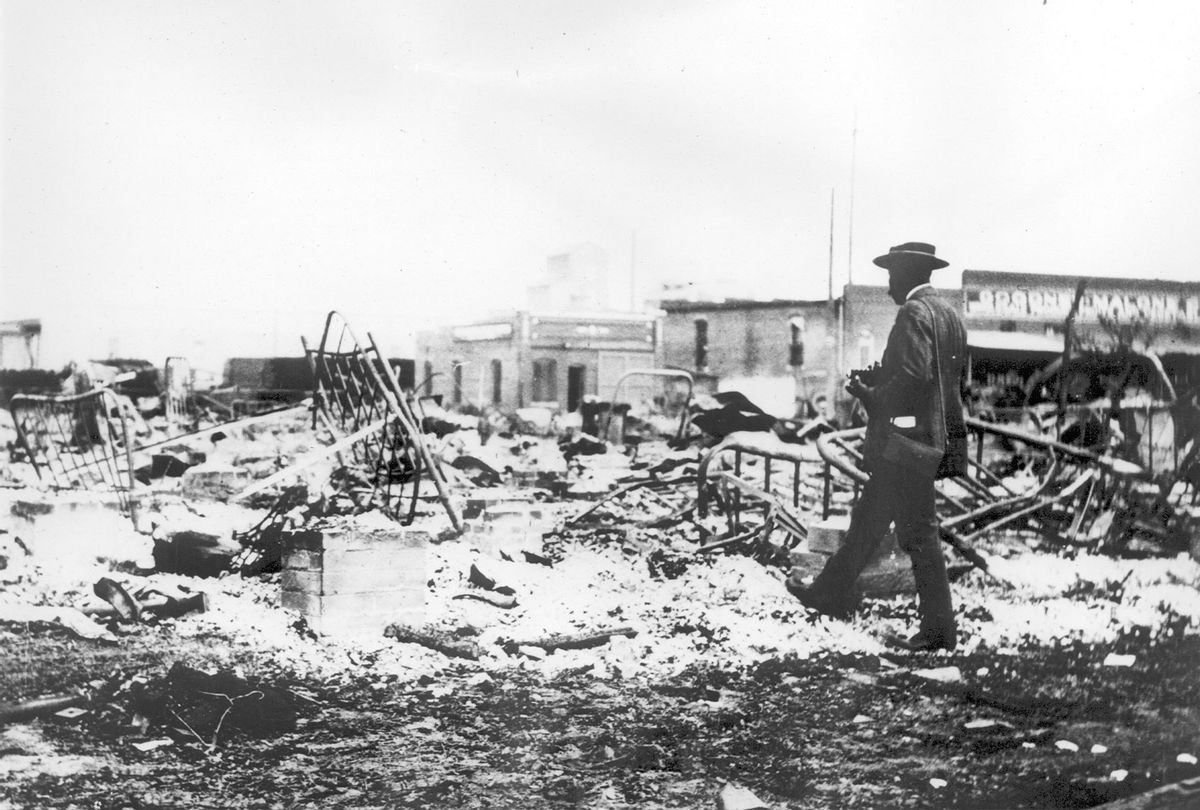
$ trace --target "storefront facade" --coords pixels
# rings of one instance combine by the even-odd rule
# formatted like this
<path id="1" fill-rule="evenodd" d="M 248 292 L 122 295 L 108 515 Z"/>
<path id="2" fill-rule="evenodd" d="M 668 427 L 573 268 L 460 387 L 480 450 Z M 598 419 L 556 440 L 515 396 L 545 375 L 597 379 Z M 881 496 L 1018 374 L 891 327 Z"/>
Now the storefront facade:
<path id="1" fill-rule="evenodd" d="M 658 367 L 659 337 L 656 316 L 630 313 L 561 313 L 520 311 L 498 318 L 421 333 L 417 340 L 417 390 L 423 394 L 441 394 L 447 406 L 494 406 L 504 410 L 534 406 L 573 412 L 584 396 L 608 397 L 619 378 L 628 370 Z"/>

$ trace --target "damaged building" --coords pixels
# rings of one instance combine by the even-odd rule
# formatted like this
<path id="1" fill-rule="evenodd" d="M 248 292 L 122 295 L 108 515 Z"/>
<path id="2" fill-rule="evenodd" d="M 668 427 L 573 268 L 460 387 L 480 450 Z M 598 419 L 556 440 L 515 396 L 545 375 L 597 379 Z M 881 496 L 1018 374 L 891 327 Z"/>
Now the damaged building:
<path id="1" fill-rule="evenodd" d="M 574 412 L 584 397 L 607 398 L 626 371 L 661 366 L 661 342 L 656 315 L 622 309 L 617 302 L 633 300 L 632 287 L 611 273 L 606 252 L 589 242 L 549 257 L 543 277 L 527 289 L 529 307 L 417 334 L 417 389 L 421 394 L 441 395 L 446 405 L 482 407 L 495 406 L 505 410 L 535 406 Z"/>

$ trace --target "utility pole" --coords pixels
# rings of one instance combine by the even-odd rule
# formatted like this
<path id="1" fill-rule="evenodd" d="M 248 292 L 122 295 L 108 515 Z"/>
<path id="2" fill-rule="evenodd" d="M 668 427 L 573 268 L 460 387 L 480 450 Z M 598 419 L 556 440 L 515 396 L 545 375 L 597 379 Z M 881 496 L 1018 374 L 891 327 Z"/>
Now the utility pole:
<path id="1" fill-rule="evenodd" d="M 847 273 L 847 285 L 852 284 L 853 263 L 853 235 L 854 205 L 856 170 L 857 115 L 857 109 L 855 109 L 854 124 L 852 135 L 852 154 L 851 177 L 848 223 Z"/>
<path id="2" fill-rule="evenodd" d="M 636 262 L 636 231 L 631 233 L 630 259 L 630 286 L 629 299 L 631 312 L 635 312 L 639 311 L 637 303 L 637 285 Z"/>
<path id="3" fill-rule="evenodd" d="M 836 354 L 831 360 L 827 394 L 830 403 L 836 407 L 838 391 L 837 384 L 842 363 L 841 343 L 842 339 L 838 313 L 839 309 L 834 294 L 834 276 L 833 272 L 834 250 L 835 189 L 831 187 L 828 286 L 829 330 L 838 329 L 838 336 L 836 348 Z"/>
<path id="4" fill-rule="evenodd" d="M 828 299 L 831 309 L 834 302 L 834 271 L 833 267 L 834 253 L 834 217 L 835 189 L 831 188 L 830 207 L 830 227 L 829 250 L 828 279 Z"/>

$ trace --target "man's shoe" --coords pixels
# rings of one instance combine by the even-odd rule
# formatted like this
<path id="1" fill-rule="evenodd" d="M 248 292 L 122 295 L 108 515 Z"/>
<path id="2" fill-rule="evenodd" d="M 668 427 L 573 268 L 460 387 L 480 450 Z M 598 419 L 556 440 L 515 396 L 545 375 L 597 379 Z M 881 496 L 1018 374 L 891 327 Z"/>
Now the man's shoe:
<path id="1" fill-rule="evenodd" d="M 853 614 L 857 605 L 843 602 L 837 603 L 821 599 L 814 594 L 813 589 L 794 583 L 790 578 L 784 582 L 787 590 L 807 608 L 824 615 L 839 619 L 849 619 Z"/>
<path id="2" fill-rule="evenodd" d="M 894 648 L 911 652 L 931 652 L 939 650 L 953 651 L 956 647 L 956 634 L 937 634 L 921 631 L 907 638 L 891 633 L 885 633 L 883 640 L 885 644 Z"/>

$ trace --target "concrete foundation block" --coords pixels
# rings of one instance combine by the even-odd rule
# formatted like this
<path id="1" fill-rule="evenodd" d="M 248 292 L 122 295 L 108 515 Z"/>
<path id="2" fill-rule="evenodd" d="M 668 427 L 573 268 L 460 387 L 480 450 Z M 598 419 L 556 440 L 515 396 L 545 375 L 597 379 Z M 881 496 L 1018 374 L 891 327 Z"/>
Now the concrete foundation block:
<path id="1" fill-rule="evenodd" d="M 315 630 L 326 633 L 378 635 L 388 623 L 397 621 L 422 622 L 426 620 L 429 575 L 427 549 L 433 539 L 428 531 L 398 527 L 388 530 L 360 532 L 348 530 L 309 530 L 283 533 L 282 544 L 281 601 L 284 607 L 299 611 Z"/>
<path id="2" fill-rule="evenodd" d="M 281 604 L 286 609 L 295 610 L 303 616 L 311 628 L 321 633 L 345 636 L 379 636 L 389 623 L 421 624 L 427 621 L 427 611 L 423 599 L 420 604 L 405 603 L 397 599 L 392 591 L 321 596 L 295 590 L 284 590 L 281 594 Z"/>
<path id="3" fill-rule="evenodd" d="M 812 523 L 808 528 L 807 546 L 809 551 L 828 554 L 832 554 L 839 550 L 843 543 L 849 527 L 849 515 L 835 515 Z"/>
<path id="4" fill-rule="evenodd" d="M 850 515 L 838 515 L 814 522 L 808 528 L 808 534 L 805 550 L 832 555 L 843 546 L 849 527 Z M 873 558 L 878 559 L 901 553 L 894 532 L 888 532 L 882 540 Z"/>
<path id="5" fill-rule="evenodd" d="M 882 598 L 915 593 L 915 583 L 909 558 L 905 555 L 876 559 L 866 567 L 855 582 L 855 589 L 865 597 Z M 790 579 L 797 582 L 811 581 L 823 568 L 828 555 L 810 553 L 801 557 L 793 554 L 793 566 Z"/>
<path id="6" fill-rule="evenodd" d="M 798 549 L 791 551 L 790 560 L 793 567 L 793 575 L 801 579 L 807 576 L 814 576 L 822 570 L 830 555 Z"/>

